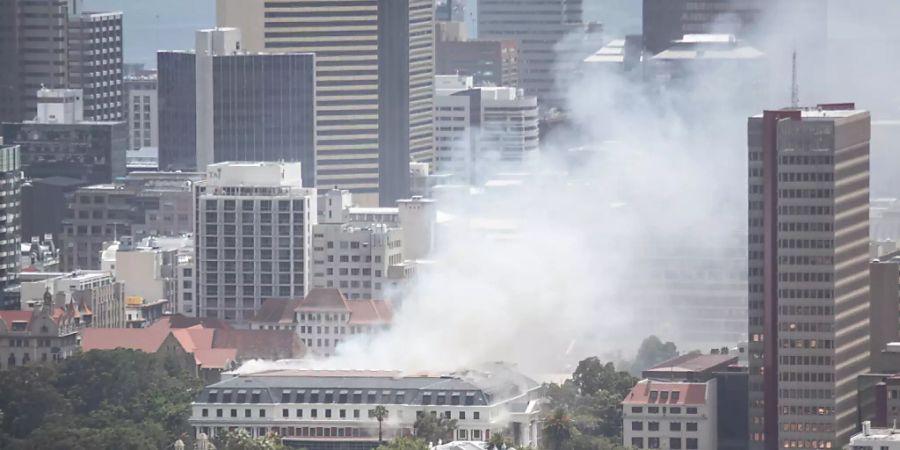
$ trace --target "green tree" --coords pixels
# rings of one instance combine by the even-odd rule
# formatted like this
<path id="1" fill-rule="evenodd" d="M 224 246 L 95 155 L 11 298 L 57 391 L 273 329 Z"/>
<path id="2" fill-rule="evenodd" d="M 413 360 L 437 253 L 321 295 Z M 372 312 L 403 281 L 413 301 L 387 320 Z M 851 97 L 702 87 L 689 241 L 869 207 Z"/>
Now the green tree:
<path id="1" fill-rule="evenodd" d="M 584 445 L 593 445 L 602 442 L 591 438 L 606 438 L 612 441 L 620 441 L 622 433 L 622 416 L 620 403 L 638 380 L 626 372 L 618 371 L 612 363 L 602 363 L 596 358 L 587 358 L 579 363 L 571 378 L 560 384 L 545 385 L 545 391 L 549 401 L 549 410 L 563 409 L 570 416 L 573 429 L 573 439 L 566 445 L 570 446 L 580 443 Z"/>
<path id="2" fill-rule="evenodd" d="M 571 416 L 562 408 L 557 408 L 548 416 L 543 421 L 543 432 L 546 446 L 553 450 L 562 450 L 563 446 L 571 439 L 574 427 Z"/>
<path id="3" fill-rule="evenodd" d="M 424 411 L 417 419 L 414 424 L 415 436 L 436 445 L 438 441 L 448 442 L 453 440 L 454 433 L 457 427 L 457 421 L 454 419 L 449 419 L 442 415 L 435 412 Z"/>
<path id="4" fill-rule="evenodd" d="M 639 349 L 636 357 L 630 369 L 630 373 L 639 377 L 642 372 L 660 363 L 678 356 L 677 347 L 673 342 L 667 342 L 663 343 L 661 339 L 656 336 L 651 335 L 643 340 Z"/>
<path id="5" fill-rule="evenodd" d="M 387 408 L 382 405 L 377 405 L 371 412 L 371 416 L 375 418 L 378 422 L 378 440 L 380 446 L 383 440 L 383 421 L 389 416 L 389 412 Z"/>
<path id="6" fill-rule="evenodd" d="M 422 439 L 410 436 L 403 436 L 395 439 L 387 443 L 385 443 L 376 448 L 376 450 L 430 450 L 426 441 Z"/>
<path id="7" fill-rule="evenodd" d="M 202 383 L 189 373 L 167 365 L 161 356 L 126 350 L 83 352 L 55 365 L 29 365 L 0 373 L 0 409 L 5 413 L 0 421 L 0 448 L 21 449 L 110 449 L 147 450 L 164 448 L 190 429 L 187 420 L 191 412 L 190 405 Z"/>
<path id="8" fill-rule="evenodd" d="M 634 379 L 626 373 L 617 371 L 613 363 L 602 364 L 597 357 L 589 357 L 579 362 L 578 366 L 572 376 L 572 381 L 579 390 L 579 394 L 587 396 L 594 395 L 602 390 L 623 394 L 629 390 L 634 384 Z"/>
<path id="9" fill-rule="evenodd" d="M 264 437 L 254 438 L 248 434 L 245 430 L 241 428 L 218 435 L 218 436 L 212 440 L 217 450 L 285 450 L 280 438 L 276 435 L 270 434 Z"/>

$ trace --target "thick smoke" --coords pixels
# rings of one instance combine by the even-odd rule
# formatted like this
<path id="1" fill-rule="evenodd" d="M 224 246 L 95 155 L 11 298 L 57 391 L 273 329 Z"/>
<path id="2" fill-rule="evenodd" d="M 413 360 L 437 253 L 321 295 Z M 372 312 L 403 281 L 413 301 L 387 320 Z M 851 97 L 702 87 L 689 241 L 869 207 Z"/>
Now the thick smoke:
<path id="1" fill-rule="evenodd" d="M 581 356 L 630 354 L 644 336 L 656 333 L 667 339 L 704 345 L 734 345 L 687 335 L 699 331 L 684 324 L 703 314 L 725 314 L 745 328 L 746 308 L 740 266 L 725 272 L 697 270 L 705 265 L 745 260 L 746 224 L 746 118 L 764 109 L 789 106 L 790 53 L 806 36 L 786 38 L 780 30 L 808 19 L 806 15 L 781 11 L 765 19 L 756 39 L 769 56 L 764 65 L 702 65 L 685 74 L 679 81 L 643 84 L 639 74 L 610 70 L 586 71 L 580 79 L 566 86 L 570 124 L 545 138 L 541 156 L 473 192 L 448 189 L 440 199 L 443 218 L 433 265 L 422 267 L 388 333 L 347 341 L 332 359 L 302 363 L 328 367 L 452 370 L 500 360 L 516 363 L 531 373 L 564 373 Z M 863 78 L 849 86 L 835 73 L 824 79 L 808 72 L 824 66 L 840 72 L 841 64 L 830 63 L 840 52 L 812 52 L 804 61 L 802 104 L 831 101 L 857 101 L 864 109 L 869 101 L 885 104 Z M 273 367 L 272 363 L 251 362 L 242 369 L 250 371 Z M 862 28 L 872 15 L 843 17 Z M 730 293 L 707 292 L 684 296 L 692 289 L 722 288 Z M 864 58 L 870 63 L 889 56 L 881 53 Z M 702 279 L 715 272 L 725 280 Z"/>

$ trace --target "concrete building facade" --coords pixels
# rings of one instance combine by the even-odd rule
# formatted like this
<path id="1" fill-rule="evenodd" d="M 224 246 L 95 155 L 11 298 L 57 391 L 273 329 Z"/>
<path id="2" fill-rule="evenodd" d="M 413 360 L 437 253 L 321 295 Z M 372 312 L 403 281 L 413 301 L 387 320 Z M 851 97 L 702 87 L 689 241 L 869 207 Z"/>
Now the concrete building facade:
<path id="1" fill-rule="evenodd" d="M 409 161 L 431 161 L 433 148 L 433 131 L 432 127 L 434 55 L 434 3 L 429 0 L 402 0 L 398 1 L 356 0 L 349 1 L 219 0 L 217 4 L 217 26 L 241 29 L 245 49 L 256 52 L 310 52 L 316 54 L 317 163 L 316 182 L 318 186 L 348 189 L 365 205 L 392 205 L 394 201 L 409 196 Z"/>
<path id="2" fill-rule="evenodd" d="M 496 86 L 517 87 L 519 82 L 518 67 L 519 63 L 518 48 L 514 40 L 498 41 L 475 40 L 473 41 L 437 41 L 435 47 L 436 75 L 449 75 L 472 76 L 476 86 Z"/>
<path id="3" fill-rule="evenodd" d="M 197 316 L 244 323 L 249 321 L 266 298 L 305 296 L 310 288 L 312 228 L 316 223 L 316 194 L 314 189 L 302 187 L 300 163 L 234 163 L 215 163 L 209 166 L 207 180 L 195 185 L 195 247 Z"/>
<path id="4" fill-rule="evenodd" d="M 118 121 L 123 119 L 122 13 L 118 12 L 88 12 L 83 10 L 81 0 L 7 0 L 0 7 L 1 27 L 0 52 L 3 56 L 4 69 L 0 75 L 0 122 L 18 122 L 34 119 L 37 101 L 34 93 L 43 87 L 51 89 L 84 89 L 87 121 Z"/>
<path id="5" fill-rule="evenodd" d="M 179 153 L 194 151 L 194 162 L 190 165 L 202 171 L 209 164 L 228 161 L 276 161 L 301 162 L 304 171 L 303 178 L 309 187 L 315 185 L 316 152 L 315 57 L 309 53 L 248 53 L 244 51 L 240 30 L 231 27 L 197 31 L 195 52 L 162 52 L 158 54 L 160 77 L 166 81 L 159 91 L 162 115 L 172 112 L 172 117 L 161 118 L 161 131 L 166 137 L 160 150 L 160 167 L 182 168 L 180 162 L 189 159 Z M 179 120 L 193 120 L 194 126 L 187 126 Z M 194 136 L 188 134 L 193 128 Z M 188 142 L 176 141 L 183 138 Z"/>
<path id="6" fill-rule="evenodd" d="M 370 412 L 379 404 L 387 408 L 390 419 L 383 422 L 383 436 L 385 440 L 412 435 L 416 418 L 424 414 L 442 415 L 457 422 L 454 438 L 462 440 L 489 440 L 493 433 L 502 433 L 518 446 L 535 445 L 538 441 L 539 417 L 542 391 L 539 384 L 512 370 L 496 365 L 483 371 L 471 370 L 459 373 L 406 375 L 392 371 L 276 371 L 236 376 L 204 388 L 193 405 L 190 421 L 196 435 L 203 433 L 213 437 L 233 427 L 246 428 L 252 436 L 264 436 L 271 432 L 279 435 L 287 445 L 319 450 L 338 447 L 361 449 L 377 446 L 379 423 Z M 505 374 L 492 379 L 489 374 L 503 370 Z"/>
<path id="7" fill-rule="evenodd" d="M 434 165 L 436 174 L 447 174 L 456 179 L 471 182 L 505 166 L 521 162 L 537 154 L 539 147 L 538 112 L 537 98 L 524 95 L 521 89 L 506 87 L 475 87 L 472 77 L 442 75 L 436 77 L 435 138 L 436 142 Z"/>
<path id="8" fill-rule="evenodd" d="M 138 240 L 151 236 L 177 236 L 193 232 L 194 227 L 193 184 L 204 178 L 202 174 L 186 172 L 137 172 L 129 175 L 115 184 L 92 185 L 76 190 L 71 196 L 62 226 L 63 232 L 61 241 L 63 270 L 100 269 L 100 253 L 104 248 L 104 243 L 116 241 L 121 237 L 131 236 Z"/>
<path id="9" fill-rule="evenodd" d="M 57 90 L 41 89 L 37 96 L 37 120 L 2 124 L 2 133 L 5 143 L 19 145 L 21 149 L 23 170 L 28 178 L 41 178 L 58 176 L 84 180 L 91 183 L 107 183 L 118 177 L 126 175 L 125 154 L 127 143 L 127 124 L 123 122 L 100 122 L 83 120 L 83 95 L 81 90 L 61 89 Z"/>
<path id="10" fill-rule="evenodd" d="M 489 40 L 513 40 L 518 46 L 519 70 L 519 86 L 525 89 L 527 95 L 536 96 L 542 108 L 557 107 L 564 106 L 564 97 L 557 87 L 557 78 L 563 76 L 560 64 L 566 63 L 568 50 L 563 48 L 563 40 L 570 40 L 577 47 L 575 35 L 586 30 L 582 17 L 582 0 L 482 0 L 477 3 L 478 38 Z M 597 48 L 587 48 L 588 52 L 579 58 L 575 58 L 570 62 L 575 65 Z"/>
<path id="11" fill-rule="evenodd" d="M 857 377 L 869 370 L 869 153 L 870 117 L 867 111 L 856 110 L 853 104 L 833 104 L 814 108 L 767 111 L 748 120 L 749 166 L 749 315 L 750 425 L 751 449 L 791 448 L 814 449 L 844 446 L 857 426 Z"/>
<path id="12" fill-rule="evenodd" d="M 146 147 L 159 147 L 158 100 L 157 91 L 158 87 L 156 74 L 145 74 L 125 77 L 124 83 L 126 94 L 126 103 L 125 108 L 129 130 L 129 150 L 137 150 Z"/>

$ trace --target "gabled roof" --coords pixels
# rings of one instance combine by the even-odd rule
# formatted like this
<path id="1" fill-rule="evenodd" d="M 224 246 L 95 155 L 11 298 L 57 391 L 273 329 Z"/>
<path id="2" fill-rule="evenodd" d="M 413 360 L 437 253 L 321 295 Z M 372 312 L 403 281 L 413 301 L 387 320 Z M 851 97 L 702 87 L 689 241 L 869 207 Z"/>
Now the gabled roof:
<path id="1" fill-rule="evenodd" d="M 348 300 L 347 304 L 350 310 L 350 324 L 386 324 L 391 322 L 392 316 L 392 310 L 389 304 L 382 300 Z"/>
<path id="2" fill-rule="evenodd" d="M 277 323 L 281 324 L 294 322 L 294 317 L 295 311 L 300 305 L 303 299 L 269 299 L 264 301 L 250 322 L 273 323 Z"/>
<path id="3" fill-rule="evenodd" d="M 26 322 L 29 328 L 33 315 L 33 311 L 11 310 L 0 310 L 0 320 L 4 321 L 8 329 L 12 329 L 13 322 Z"/>
<path id="4" fill-rule="evenodd" d="M 170 328 L 162 327 L 150 327 L 146 328 L 86 328 L 82 330 L 81 341 L 81 347 L 83 351 L 99 350 L 128 349 L 138 350 L 148 353 L 156 353 L 170 332 Z"/>
<path id="5" fill-rule="evenodd" d="M 315 288 L 310 290 L 306 297 L 301 300 L 299 305 L 295 309 L 295 311 L 325 310 L 330 311 L 340 310 L 341 311 L 349 311 L 346 298 L 340 290 L 335 288 Z"/>
<path id="6" fill-rule="evenodd" d="M 305 347 L 293 331 L 283 330 L 242 330 L 231 329 L 227 330 L 216 330 L 212 343 L 212 348 L 232 348 L 236 350 L 237 356 L 240 360 L 251 359 L 273 359 L 300 358 L 305 352 Z"/>
<path id="7" fill-rule="evenodd" d="M 237 361 L 237 349 L 227 348 L 209 348 L 207 349 L 199 349 L 194 352 L 195 361 L 203 368 L 216 369 L 226 369 L 231 362 Z"/>
<path id="8" fill-rule="evenodd" d="M 162 317 L 150 326 L 161 326 L 174 329 L 183 328 L 188 328 L 199 325 L 203 328 L 210 328 L 221 329 L 232 328 L 226 321 L 219 319 L 189 317 L 179 314 L 175 314 Z"/>

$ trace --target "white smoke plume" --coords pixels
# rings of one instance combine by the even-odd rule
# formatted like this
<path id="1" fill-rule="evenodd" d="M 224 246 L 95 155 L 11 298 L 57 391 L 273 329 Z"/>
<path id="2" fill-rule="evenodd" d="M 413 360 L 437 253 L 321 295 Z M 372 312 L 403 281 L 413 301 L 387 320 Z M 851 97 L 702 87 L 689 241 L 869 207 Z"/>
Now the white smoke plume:
<path id="1" fill-rule="evenodd" d="M 699 260 L 736 251 L 738 261 L 745 259 L 746 225 L 746 118 L 763 110 L 789 106 L 790 54 L 795 45 L 778 30 L 803 21 L 805 16 L 780 11 L 765 20 L 758 38 L 769 56 L 767 69 L 759 71 L 705 65 L 680 82 L 649 89 L 634 76 L 607 72 L 588 73 L 567 88 L 571 125 L 542 142 L 542 156 L 481 190 L 479 194 L 442 197 L 440 208 L 456 218 L 442 225 L 433 265 L 421 269 L 389 331 L 372 337 L 349 340 L 329 360 L 279 363 L 273 367 L 304 364 L 318 367 L 453 370 L 499 360 L 514 362 L 530 373 L 566 372 L 581 356 L 629 354 L 644 337 L 655 333 L 677 341 L 689 332 L 683 324 L 697 314 L 726 314 L 745 325 L 746 300 L 708 292 L 699 296 L 712 305 L 672 304 L 672 295 L 653 286 L 671 274 L 690 286 L 715 286 L 678 271 Z M 832 101 L 857 101 L 861 108 L 875 102 L 879 114 L 895 113 L 878 92 L 895 88 L 888 84 L 865 87 L 865 76 L 855 68 L 849 70 L 862 78 L 858 83 L 840 83 L 840 74 L 820 78 L 806 71 L 803 77 L 802 104 Z M 813 53 L 810 57 L 828 59 L 804 63 L 810 72 L 831 60 L 830 69 L 841 70 L 832 60 L 842 53 Z M 886 59 L 879 67 L 897 63 L 898 55 L 867 55 L 866 61 Z M 842 16 L 862 28 L 877 12 L 861 16 Z M 241 371 L 271 369 L 275 363 L 250 362 Z M 740 286 L 740 278 L 722 281 Z"/>

